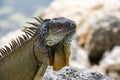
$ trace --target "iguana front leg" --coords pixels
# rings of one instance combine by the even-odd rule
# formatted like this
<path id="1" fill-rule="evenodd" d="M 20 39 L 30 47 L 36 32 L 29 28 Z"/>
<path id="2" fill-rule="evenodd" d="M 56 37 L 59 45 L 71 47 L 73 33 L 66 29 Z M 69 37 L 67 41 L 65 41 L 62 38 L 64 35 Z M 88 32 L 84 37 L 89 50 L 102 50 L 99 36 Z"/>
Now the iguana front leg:
<path id="1" fill-rule="evenodd" d="M 33 80 L 42 80 L 43 77 L 49 62 L 48 51 L 46 47 L 43 42 L 43 40 L 40 40 L 43 38 L 38 39 L 38 37 L 34 42 L 34 49 L 33 47 L 34 53 L 37 59 L 40 63 L 39 65 L 40 65 L 37 71 Z"/>
<path id="2" fill-rule="evenodd" d="M 47 67 L 48 66 L 49 58 L 48 57 L 43 59 L 45 60 L 42 62 L 42 64 L 38 69 L 36 74 L 34 78 L 34 80 L 42 80 L 43 77 Z"/>

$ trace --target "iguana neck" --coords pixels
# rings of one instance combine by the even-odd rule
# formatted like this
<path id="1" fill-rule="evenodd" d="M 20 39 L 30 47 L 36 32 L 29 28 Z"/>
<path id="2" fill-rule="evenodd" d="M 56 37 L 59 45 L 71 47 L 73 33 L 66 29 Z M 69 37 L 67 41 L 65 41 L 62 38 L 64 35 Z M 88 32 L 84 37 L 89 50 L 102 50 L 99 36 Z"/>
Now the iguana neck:
<path id="1" fill-rule="evenodd" d="M 34 53 L 37 58 L 39 62 L 43 62 L 43 59 L 46 57 L 48 57 L 48 49 L 45 44 L 45 38 L 44 37 L 46 36 L 42 36 L 44 35 L 39 33 L 41 32 L 38 32 L 36 38 L 35 36 L 35 40 L 33 44 L 34 46 L 33 47 Z"/>

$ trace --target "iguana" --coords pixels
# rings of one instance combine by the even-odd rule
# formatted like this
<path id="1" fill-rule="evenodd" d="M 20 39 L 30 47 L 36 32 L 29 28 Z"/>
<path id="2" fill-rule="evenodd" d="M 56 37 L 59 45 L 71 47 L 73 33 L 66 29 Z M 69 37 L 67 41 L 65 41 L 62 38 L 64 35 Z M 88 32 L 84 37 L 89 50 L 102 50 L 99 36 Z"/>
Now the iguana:
<path id="1" fill-rule="evenodd" d="M 45 72 L 48 65 L 53 66 L 53 70 L 59 70 L 63 67 L 67 65 L 67 66 L 69 65 L 70 47 L 70 43 L 72 35 L 75 33 L 76 25 L 74 21 L 61 17 L 49 19 L 35 18 L 34 16 L 34 19 L 39 23 L 33 22 L 27 22 L 28 24 L 35 25 L 31 27 L 29 26 L 24 27 L 24 29 L 22 29 L 23 34 L 15 39 L 11 40 L 11 41 L 9 44 L 9 46 L 5 46 L 0 49 L 0 80 L 42 80 L 42 78 Z"/>

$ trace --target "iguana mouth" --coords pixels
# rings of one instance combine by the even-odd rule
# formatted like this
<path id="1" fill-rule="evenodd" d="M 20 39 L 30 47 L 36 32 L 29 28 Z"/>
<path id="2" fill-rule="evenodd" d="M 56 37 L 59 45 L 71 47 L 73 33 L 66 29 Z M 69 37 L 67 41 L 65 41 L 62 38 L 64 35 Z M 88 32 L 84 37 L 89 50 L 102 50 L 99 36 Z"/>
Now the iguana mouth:
<path id="1" fill-rule="evenodd" d="M 67 32 L 65 33 L 68 34 L 76 31 L 76 29 L 72 29 Z M 64 30 L 59 30 L 57 31 L 53 34 L 53 35 L 57 33 L 60 33 L 66 31 Z"/>

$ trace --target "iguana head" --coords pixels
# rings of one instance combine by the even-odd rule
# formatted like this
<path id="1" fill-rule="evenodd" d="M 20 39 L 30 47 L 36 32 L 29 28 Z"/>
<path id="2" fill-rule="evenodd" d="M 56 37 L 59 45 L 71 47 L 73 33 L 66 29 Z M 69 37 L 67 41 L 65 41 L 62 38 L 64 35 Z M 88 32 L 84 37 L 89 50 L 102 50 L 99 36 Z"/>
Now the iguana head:
<path id="1" fill-rule="evenodd" d="M 50 19 L 48 23 L 47 22 L 48 30 L 46 37 L 46 45 L 49 46 L 53 46 L 57 44 L 63 40 L 66 36 L 67 35 L 69 35 L 73 33 L 74 31 L 75 33 L 76 26 L 75 22 L 70 20 L 63 17 L 60 17 L 56 18 Z"/>
<path id="2" fill-rule="evenodd" d="M 65 47 L 68 47 L 69 49 L 69 46 L 65 46 L 66 43 L 64 42 L 67 41 L 69 42 L 70 41 L 65 39 L 70 39 L 75 32 L 76 30 L 76 25 L 74 21 L 67 19 L 63 17 L 57 17 L 59 18 L 47 19 L 44 20 L 42 25 L 41 28 L 42 31 L 39 32 L 44 32 L 40 34 L 44 34 L 43 33 L 46 35 L 42 35 L 45 37 L 45 43 L 48 48 L 51 49 L 49 53 L 50 56 L 49 57 L 50 62 L 49 63 L 52 67 L 53 65 L 53 69 L 56 70 L 58 70 L 65 66 L 66 65 L 68 65 L 68 59 L 69 55 L 68 55 L 70 51 L 66 50 L 65 51 Z"/>

